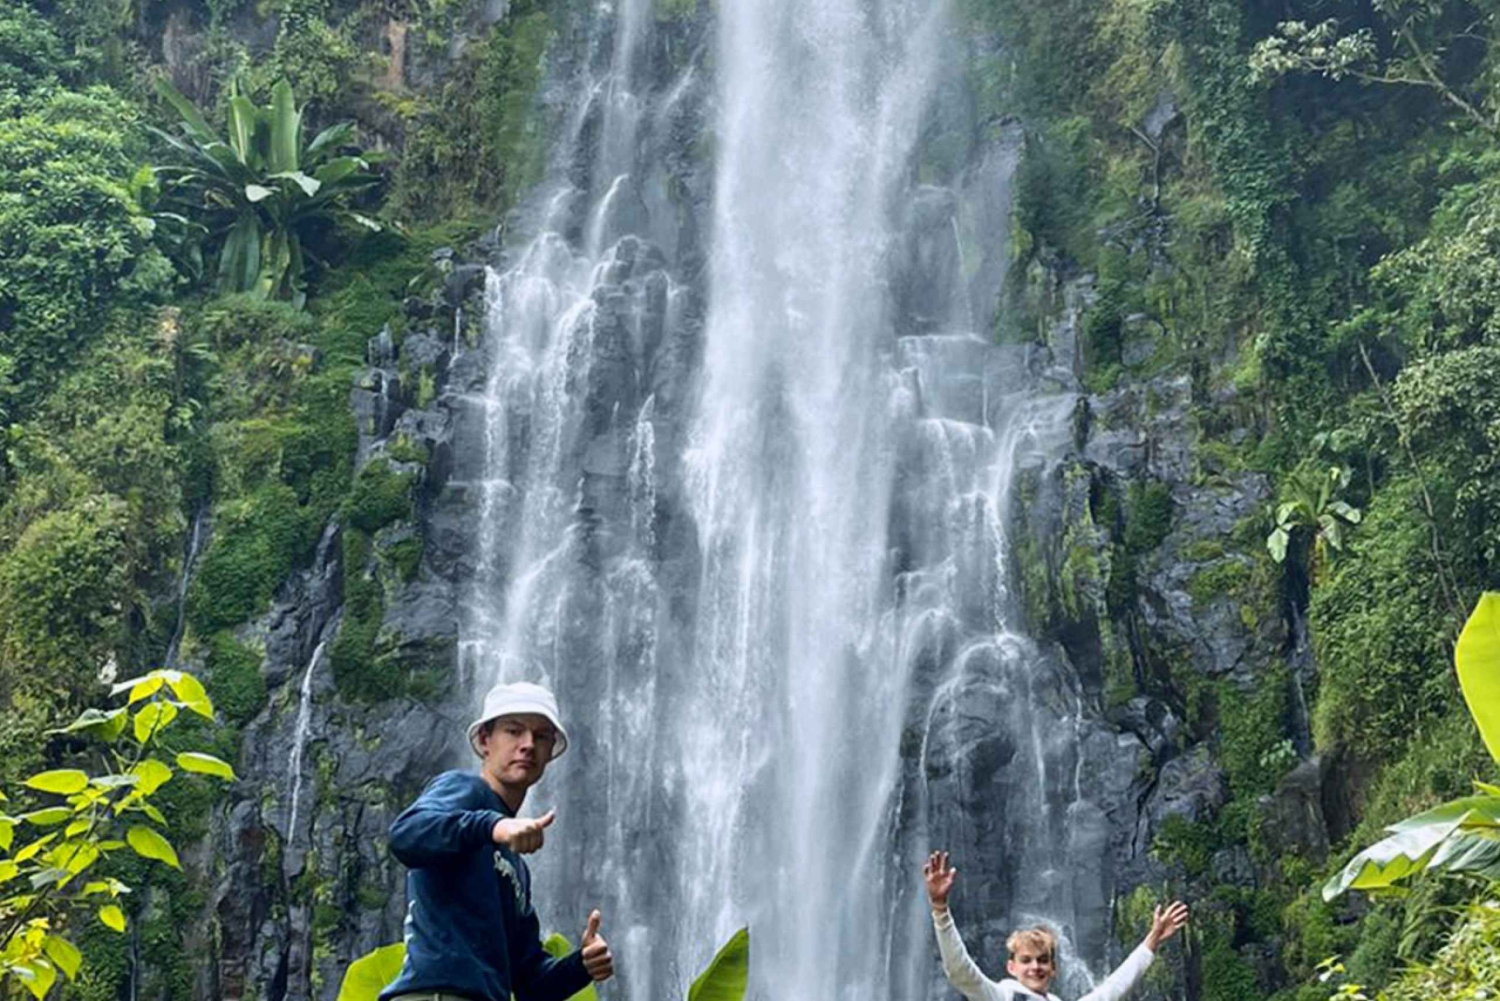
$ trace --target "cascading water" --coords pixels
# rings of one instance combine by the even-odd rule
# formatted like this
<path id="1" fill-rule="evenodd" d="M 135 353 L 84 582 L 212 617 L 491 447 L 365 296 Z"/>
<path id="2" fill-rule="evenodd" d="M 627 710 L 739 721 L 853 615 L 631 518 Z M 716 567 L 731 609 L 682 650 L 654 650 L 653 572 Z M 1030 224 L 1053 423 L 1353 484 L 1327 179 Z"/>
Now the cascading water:
<path id="1" fill-rule="evenodd" d="M 534 238 L 488 278 L 484 347 L 491 369 L 483 393 L 455 401 L 483 423 L 484 463 L 468 483 L 481 512 L 475 585 L 462 628 L 459 664 L 476 703 L 494 680 L 541 679 L 557 688 L 577 748 L 547 776 L 529 810 L 558 806 L 559 821 L 534 863 L 544 922 L 576 936 L 589 906 L 600 906 L 621 967 L 620 996 L 636 1001 L 674 996 L 736 926 L 752 925 L 756 997 L 882 999 L 925 997 L 933 987 L 933 948 L 918 885 L 918 859 L 935 838 L 1004 838 L 1009 873 L 965 873 L 1000 886 L 991 920 L 1048 917 L 1102 959 L 1107 900 L 1077 830 L 1092 830 L 1075 687 L 1015 626 L 1006 525 L 1018 471 L 1037 468 L 1066 447 L 1073 396 L 1036 390 L 1044 364 L 1025 346 L 997 347 L 973 332 L 957 215 L 938 193 L 913 185 L 911 163 L 950 42 L 943 5 L 909 0 L 769 0 L 720 4 L 713 93 L 690 64 L 666 81 L 649 77 L 652 4 L 628 0 L 595 19 L 554 181 L 534 198 Z M 712 219 L 705 268 L 662 192 L 685 185 L 663 163 L 692 114 L 713 115 Z M 935 288 L 920 288 L 921 324 L 897 291 L 915 282 L 902 256 L 914 226 L 926 217 L 949 265 Z M 1003 795 L 1003 823 L 965 834 L 964 796 Z M 1003 727 L 984 755 L 966 755 L 966 733 Z"/>

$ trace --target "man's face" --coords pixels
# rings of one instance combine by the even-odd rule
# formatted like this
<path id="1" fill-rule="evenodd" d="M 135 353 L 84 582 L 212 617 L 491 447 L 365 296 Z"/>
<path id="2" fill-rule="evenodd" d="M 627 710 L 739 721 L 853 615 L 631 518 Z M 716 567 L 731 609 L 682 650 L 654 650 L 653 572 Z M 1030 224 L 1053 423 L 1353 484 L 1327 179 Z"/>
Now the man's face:
<path id="1" fill-rule="evenodd" d="M 1052 955 L 1035 951 L 1030 947 L 1021 947 L 1008 961 L 1006 966 L 1008 974 L 1029 990 L 1040 995 L 1046 995 L 1049 984 L 1055 973 Z"/>
<path id="2" fill-rule="evenodd" d="M 481 731 L 478 742 L 482 753 L 484 769 L 502 784 L 527 789 L 539 780 L 552 756 L 557 740 L 557 732 L 551 722 L 539 714 L 520 714 L 500 717 L 485 732 Z"/>

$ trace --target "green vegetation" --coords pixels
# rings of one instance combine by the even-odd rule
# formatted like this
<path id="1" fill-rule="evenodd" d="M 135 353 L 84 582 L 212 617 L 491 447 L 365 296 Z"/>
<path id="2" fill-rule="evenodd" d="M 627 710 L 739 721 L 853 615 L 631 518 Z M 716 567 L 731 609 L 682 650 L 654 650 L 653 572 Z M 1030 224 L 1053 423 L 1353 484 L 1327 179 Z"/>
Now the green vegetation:
<path id="1" fill-rule="evenodd" d="M 351 197 L 380 179 L 369 171 L 374 154 L 337 155 L 352 139 L 353 123 L 331 125 L 304 146 L 302 130 L 303 110 L 296 106 L 291 86 L 283 79 L 272 86 L 272 103 L 262 109 L 232 89 L 228 99 L 228 141 L 223 140 L 194 105 L 162 76 L 155 81 L 159 92 L 181 117 L 185 139 L 159 133 L 185 161 L 179 168 L 157 168 L 158 176 L 168 179 L 163 203 L 178 207 L 190 225 L 206 231 L 217 247 L 217 284 L 220 292 L 245 292 L 302 305 L 306 298 L 304 242 L 346 218 L 378 232 L 380 224 L 348 207 Z"/>
<path id="2" fill-rule="evenodd" d="M 38 999 L 45 997 L 61 977 L 74 982 L 91 957 L 70 939 L 87 913 L 114 933 L 125 933 L 131 885 L 118 877 L 130 874 L 121 861 L 129 854 L 181 869 L 176 849 L 157 828 L 169 824 L 157 793 L 181 771 L 234 781 L 233 768 L 218 757 L 195 750 L 180 750 L 166 736 L 183 709 L 212 721 L 215 710 L 203 686 L 191 674 L 160 669 L 115 685 L 112 693 L 126 695 L 126 705 L 107 711 L 92 708 L 55 733 L 98 743 L 102 749 L 94 774 L 77 767 L 52 768 L 29 776 L 2 798 L 18 815 L 0 817 L 0 961 L 0 991 L 11 997 L 16 984 Z"/>
<path id="3" fill-rule="evenodd" d="M 689 985 L 686 994 L 687 1001 L 743 1001 L 748 985 L 750 942 L 748 928 L 742 928 L 720 947 L 703 971 Z M 405 947 L 401 942 L 378 948 L 351 963 L 340 986 L 338 1001 L 374 1001 L 382 989 L 394 979 L 404 959 Z M 573 951 L 573 946 L 565 936 L 554 933 L 546 938 L 543 945 L 552 956 L 563 956 Z M 594 1001 L 596 994 L 594 987 L 590 985 L 571 997 L 570 1001 Z"/>

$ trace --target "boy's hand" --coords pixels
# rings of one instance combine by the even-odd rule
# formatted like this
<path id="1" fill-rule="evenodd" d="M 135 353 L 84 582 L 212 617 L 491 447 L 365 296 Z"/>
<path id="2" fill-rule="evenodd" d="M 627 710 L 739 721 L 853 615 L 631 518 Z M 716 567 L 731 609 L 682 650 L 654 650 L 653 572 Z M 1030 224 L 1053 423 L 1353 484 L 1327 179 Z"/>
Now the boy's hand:
<path id="1" fill-rule="evenodd" d="M 596 909 L 591 912 L 580 943 L 580 949 L 585 970 L 595 982 L 609 979 L 613 974 L 613 959 L 606 941 L 599 933 L 601 917 L 600 911 Z"/>
<path id="2" fill-rule="evenodd" d="M 1170 938 L 1187 923 L 1189 916 L 1188 907 L 1182 901 L 1177 901 L 1165 907 L 1158 906 L 1154 909 L 1152 926 L 1145 939 L 1145 944 L 1154 952 L 1159 948 L 1160 944 Z"/>
<path id="3" fill-rule="evenodd" d="M 539 818 L 503 818 L 495 824 L 492 830 L 492 840 L 497 844 L 505 845 L 515 852 L 522 854 L 532 853 L 541 848 L 544 842 L 544 830 L 555 821 L 555 810 L 550 810 Z"/>
<path id="4" fill-rule="evenodd" d="M 937 911 L 947 910 L 948 897 L 956 877 L 957 869 L 949 866 L 949 853 L 934 851 L 924 865 L 923 873 L 927 894 L 932 908 Z"/>

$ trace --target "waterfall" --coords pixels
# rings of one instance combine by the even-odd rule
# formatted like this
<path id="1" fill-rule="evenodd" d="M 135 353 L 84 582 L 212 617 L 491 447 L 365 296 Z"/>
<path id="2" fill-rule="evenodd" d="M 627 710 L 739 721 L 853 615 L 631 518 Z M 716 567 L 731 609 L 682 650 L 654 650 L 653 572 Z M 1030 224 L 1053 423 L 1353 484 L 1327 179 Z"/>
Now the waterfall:
<path id="1" fill-rule="evenodd" d="M 945 5 L 909 0 L 767 0 L 719 4 L 713 81 L 694 66 L 651 78 L 652 4 L 626 0 L 596 14 L 553 175 L 523 212 L 534 234 L 488 275 L 481 341 L 490 366 L 483 390 L 455 390 L 453 404 L 483 423 L 483 454 L 470 480 L 479 515 L 475 580 L 460 625 L 460 670 L 476 704 L 495 680 L 536 679 L 556 688 L 576 747 L 547 774 L 526 811 L 557 807 L 559 820 L 533 864 L 542 921 L 573 936 L 596 904 L 620 959 L 619 998 L 642 1001 L 677 995 L 735 927 L 752 925 L 755 998 L 868 1000 L 936 996 L 934 950 L 917 868 L 930 845 L 991 843 L 994 869 L 964 868 L 975 901 L 992 901 L 991 924 L 1043 917 L 1062 928 L 1068 953 L 1101 960 L 1109 911 L 1090 802 L 1089 754 L 1083 750 L 1083 702 L 1056 659 L 1025 636 L 1010 580 L 1015 557 L 1007 531 L 1023 474 L 1037 480 L 1068 445 L 1072 393 L 1043 387 L 1050 360 L 1038 346 L 994 344 L 974 324 L 955 194 L 914 185 L 912 161 L 952 40 Z M 692 185 L 670 153 L 693 109 L 712 120 L 713 152 L 702 266 L 660 192 Z M 918 227 L 940 263 L 921 275 L 908 250 Z M 918 286 L 920 311 L 899 290 Z M 1091 979 L 1078 962 L 1071 984 Z"/>
<path id="2" fill-rule="evenodd" d="M 176 668 L 180 646 L 186 623 L 186 600 L 193 573 L 205 539 L 205 528 L 209 513 L 209 505 L 203 504 L 196 511 L 193 517 L 177 593 L 177 621 L 163 661 L 165 668 Z"/>
<path id="3" fill-rule="evenodd" d="M 303 780 L 303 760 L 310 733 L 312 711 L 314 674 L 322 659 L 327 640 L 319 640 L 310 658 L 299 687 L 298 705 L 287 768 L 287 773 L 291 780 L 291 784 L 286 831 L 286 841 L 289 845 L 295 839 Z"/>

